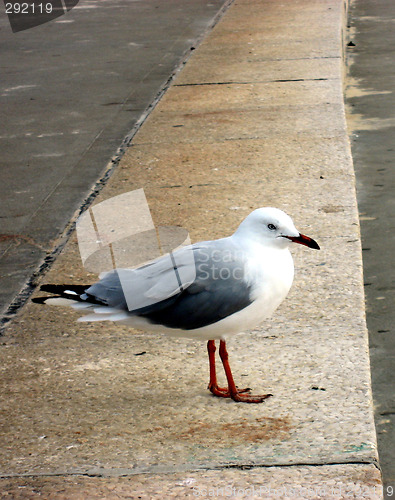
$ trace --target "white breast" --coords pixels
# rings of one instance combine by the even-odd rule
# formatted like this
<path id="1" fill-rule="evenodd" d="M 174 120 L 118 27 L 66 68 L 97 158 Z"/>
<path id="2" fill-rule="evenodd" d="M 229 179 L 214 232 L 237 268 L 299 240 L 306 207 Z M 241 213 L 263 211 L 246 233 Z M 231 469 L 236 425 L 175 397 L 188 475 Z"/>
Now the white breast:
<path id="1" fill-rule="evenodd" d="M 292 257 L 288 249 L 265 249 L 263 253 L 261 247 L 254 257 L 250 257 L 246 269 L 246 279 L 252 284 L 252 295 L 253 303 L 241 311 L 230 317 L 238 315 L 238 325 L 239 331 L 243 331 L 252 329 L 259 325 L 263 320 L 272 315 L 272 314 L 286 297 L 292 285 L 294 274 L 294 266 Z"/>

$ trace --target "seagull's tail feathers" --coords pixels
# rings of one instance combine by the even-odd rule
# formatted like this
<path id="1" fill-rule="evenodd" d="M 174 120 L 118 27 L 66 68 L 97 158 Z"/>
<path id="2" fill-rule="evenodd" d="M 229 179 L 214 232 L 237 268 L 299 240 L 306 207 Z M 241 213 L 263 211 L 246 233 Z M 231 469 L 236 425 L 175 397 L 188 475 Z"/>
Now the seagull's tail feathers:
<path id="1" fill-rule="evenodd" d="M 32 298 L 32 302 L 36 303 L 59 306 L 69 306 L 78 311 L 90 313 L 78 319 L 79 322 L 104 321 L 115 321 L 126 320 L 128 316 L 127 312 L 115 307 L 111 307 L 102 302 L 95 297 L 85 292 L 91 285 L 63 285 L 45 284 L 40 287 L 41 291 L 52 293 L 52 296 Z"/>
<path id="2" fill-rule="evenodd" d="M 85 322 L 108 321 L 124 321 L 128 319 L 127 312 L 118 310 L 115 312 L 110 312 L 106 314 L 100 312 L 98 314 L 95 308 L 94 312 L 85 316 L 78 318 L 77 322 Z"/>
<path id="3" fill-rule="evenodd" d="M 74 306 L 74 304 L 78 304 L 79 303 L 73 300 L 60 297 L 48 297 L 50 298 L 45 298 L 45 301 L 41 302 L 48 305 L 63 306 Z"/>

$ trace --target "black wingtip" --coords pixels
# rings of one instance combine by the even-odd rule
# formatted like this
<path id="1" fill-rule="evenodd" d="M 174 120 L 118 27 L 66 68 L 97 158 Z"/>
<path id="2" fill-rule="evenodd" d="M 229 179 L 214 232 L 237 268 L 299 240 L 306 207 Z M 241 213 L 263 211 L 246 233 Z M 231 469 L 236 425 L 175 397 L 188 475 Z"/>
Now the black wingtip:
<path id="1" fill-rule="evenodd" d="M 45 284 L 41 285 L 40 290 L 43 291 L 50 293 L 63 295 L 66 291 L 70 291 L 75 293 L 79 295 L 83 294 L 88 287 L 89 289 L 89 285 L 68 285 L 60 284 L 62 285 L 56 284 Z"/>
<path id="2" fill-rule="evenodd" d="M 74 285 L 52 284 L 44 284 L 40 286 L 40 291 L 46 292 L 52 294 L 51 296 L 39 297 L 33 298 L 32 303 L 45 304 L 49 298 L 65 298 L 77 301 L 81 301 L 80 295 L 84 294 L 86 289 L 89 288 L 89 285 Z"/>
<path id="3" fill-rule="evenodd" d="M 55 293 L 56 288 L 59 288 L 59 285 L 47 284 L 45 284 L 40 286 L 40 291 L 43 291 L 51 293 Z"/>

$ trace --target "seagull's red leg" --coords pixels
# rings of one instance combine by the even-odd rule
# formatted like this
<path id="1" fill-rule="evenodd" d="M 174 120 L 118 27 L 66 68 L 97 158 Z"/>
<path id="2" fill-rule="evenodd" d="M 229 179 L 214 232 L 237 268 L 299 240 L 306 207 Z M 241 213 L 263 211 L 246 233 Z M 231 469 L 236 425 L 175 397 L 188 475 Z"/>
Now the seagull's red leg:
<path id="1" fill-rule="evenodd" d="M 230 396 L 234 401 L 239 402 L 256 403 L 260 403 L 272 395 L 270 394 L 260 395 L 256 395 L 244 394 L 236 387 L 230 367 L 228 359 L 228 354 L 225 341 L 220 340 L 220 345 L 219 352 L 223 365 L 227 379 L 228 383 L 228 387 Z"/>
<path id="2" fill-rule="evenodd" d="M 214 340 L 209 340 L 207 344 L 207 348 L 208 352 L 209 360 L 210 378 L 208 388 L 215 396 L 223 397 L 227 398 L 231 397 L 231 393 L 229 392 L 228 388 L 219 387 L 217 382 L 216 369 L 215 357 L 216 347 Z M 243 393 L 250 391 L 249 387 L 244 389 L 237 389 L 238 393 Z"/>
<path id="3" fill-rule="evenodd" d="M 208 355 L 209 357 L 209 362 L 210 378 L 208 388 L 214 395 L 221 397 L 230 397 L 228 389 L 224 388 L 220 388 L 218 385 L 216 374 L 215 354 L 216 350 L 215 341 L 210 339 L 207 344 Z"/>

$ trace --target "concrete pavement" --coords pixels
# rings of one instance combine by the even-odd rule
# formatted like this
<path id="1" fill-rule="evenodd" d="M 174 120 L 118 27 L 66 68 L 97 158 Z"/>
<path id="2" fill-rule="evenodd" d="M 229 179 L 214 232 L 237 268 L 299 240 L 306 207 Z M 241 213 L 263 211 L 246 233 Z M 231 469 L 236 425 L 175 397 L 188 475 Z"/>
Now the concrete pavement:
<path id="1" fill-rule="evenodd" d="M 243 405 L 214 398 L 206 391 L 207 365 L 205 346 L 198 342 L 143 334 L 111 324 L 75 324 L 76 312 L 29 303 L 7 329 L 1 346 L 2 390 L 5 397 L 0 487 L 12 498 L 30 498 L 34 492 L 53 498 L 132 498 L 225 496 L 229 493 L 246 498 L 382 498 L 372 406 L 368 350 L 363 297 L 361 250 L 354 176 L 345 122 L 342 86 L 342 32 L 345 4 L 339 0 L 320 2 L 309 0 L 277 2 L 236 0 L 193 55 L 138 133 L 96 202 L 143 187 L 156 224 L 186 226 L 194 241 L 230 234 L 249 211 L 262 205 L 275 205 L 291 214 L 300 229 L 318 240 L 322 249 L 319 254 L 303 248 L 295 248 L 296 278 L 292 292 L 273 318 L 250 334 L 241 335 L 229 343 L 235 377 L 259 391 L 271 392 L 274 396 L 261 405 Z M 45 278 L 45 282 L 80 283 L 95 279 L 82 268 L 74 236 Z"/>

